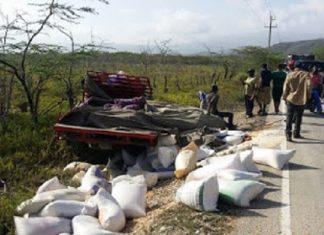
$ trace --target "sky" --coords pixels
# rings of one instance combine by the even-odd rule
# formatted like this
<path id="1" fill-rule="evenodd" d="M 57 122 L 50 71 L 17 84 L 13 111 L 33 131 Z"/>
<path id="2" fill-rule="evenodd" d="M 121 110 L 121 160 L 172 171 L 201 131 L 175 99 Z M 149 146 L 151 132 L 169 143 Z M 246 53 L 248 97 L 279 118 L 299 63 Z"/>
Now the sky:
<path id="1" fill-rule="evenodd" d="M 77 5 L 88 5 L 96 8 L 99 14 L 95 15 L 86 15 L 78 25 L 64 25 L 73 33 L 75 40 L 79 43 L 86 43 L 92 40 L 98 43 L 104 42 L 105 44 L 114 46 L 119 50 L 138 50 L 145 45 L 155 46 L 155 42 L 171 39 L 170 45 L 174 51 L 181 53 L 195 53 L 206 51 L 206 46 L 215 51 L 220 51 L 250 45 L 267 46 L 268 31 L 264 26 L 269 24 L 269 11 L 276 17 L 275 23 L 279 27 L 273 31 L 272 43 L 309 39 L 324 38 L 324 0 L 109 0 L 110 4 L 106 6 L 93 0 L 57 0 Z M 32 19 L 36 18 L 37 12 L 26 4 L 30 2 L 42 2 L 42 0 L 0 0 L 0 9 L 5 14 L 12 18 L 17 11 L 25 13 Z M 38 39 L 53 43 L 67 44 L 67 39 L 58 32 L 48 30 Z"/>

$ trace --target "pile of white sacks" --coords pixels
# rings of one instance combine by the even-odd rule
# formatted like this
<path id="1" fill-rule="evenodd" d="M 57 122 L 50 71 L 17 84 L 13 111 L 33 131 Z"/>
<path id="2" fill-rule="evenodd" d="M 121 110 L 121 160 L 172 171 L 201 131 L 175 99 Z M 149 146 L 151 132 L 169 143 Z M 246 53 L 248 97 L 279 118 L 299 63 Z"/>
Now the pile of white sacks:
<path id="1" fill-rule="evenodd" d="M 53 235 L 64 234 L 87 235 L 115 234 L 123 230 L 127 219 L 142 217 L 146 216 L 146 191 L 157 184 L 158 180 L 172 177 L 185 178 L 184 184 L 177 190 L 175 200 L 199 211 L 217 211 L 218 199 L 240 207 L 248 207 L 253 199 L 263 191 L 266 186 L 258 181 L 261 176 L 261 172 L 254 163 L 264 164 L 280 170 L 293 156 L 295 151 L 291 150 L 265 149 L 253 146 L 249 143 L 243 143 L 245 133 L 240 131 L 223 131 L 215 134 L 218 138 L 222 138 L 230 147 L 218 154 L 207 146 L 198 146 L 193 142 L 179 150 L 174 137 L 170 136 L 160 138 L 159 145 L 156 150 L 158 156 L 152 155 L 150 161 L 153 167 L 160 168 L 175 168 L 171 175 L 169 172 L 150 172 L 142 170 L 138 163 L 128 167 L 127 174 L 113 178 L 105 176 L 107 169 L 102 170 L 97 166 L 86 163 L 75 162 L 68 165 L 63 171 L 76 171 L 73 180 L 80 183 L 80 187 L 76 188 L 66 186 L 60 183 L 57 177 L 48 180 L 39 187 L 34 197 L 20 204 L 16 213 L 24 217 L 15 217 L 16 234 L 21 235 Z"/>

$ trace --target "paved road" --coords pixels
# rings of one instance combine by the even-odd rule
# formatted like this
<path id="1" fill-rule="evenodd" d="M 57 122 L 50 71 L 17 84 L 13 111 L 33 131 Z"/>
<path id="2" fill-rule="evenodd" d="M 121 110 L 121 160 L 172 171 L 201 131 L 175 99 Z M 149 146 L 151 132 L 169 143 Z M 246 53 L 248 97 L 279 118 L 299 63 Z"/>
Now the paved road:
<path id="1" fill-rule="evenodd" d="M 302 135 L 306 138 L 286 145 L 286 141 L 282 141 L 281 148 L 296 149 L 296 154 L 289 165 L 284 171 L 275 170 L 268 167 L 260 167 L 264 172 L 264 176 L 262 180 L 267 184 L 269 189 L 265 193 L 263 200 L 258 200 L 253 203 L 251 209 L 245 210 L 238 210 L 238 218 L 236 222 L 236 228 L 233 234 L 324 234 L 324 132 L 324 115 L 322 117 L 306 112 L 303 122 Z M 284 122 L 280 122 L 285 118 L 282 116 L 272 116 L 270 115 L 266 122 L 276 122 L 272 129 L 278 130 L 278 135 L 272 139 L 284 138 Z"/>
<path id="2" fill-rule="evenodd" d="M 288 148 L 293 148 L 297 149 L 297 153 L 289 167 L 290 169 L 290 186 L 291 218 L 291 228 L 292 234 L 324 234 L 324 116 L 320 117 L 309 113 L 307 113 L 304 119 L 302 135 L 306 138 L 304 139 L 292 144 L 288 144 Z"/>

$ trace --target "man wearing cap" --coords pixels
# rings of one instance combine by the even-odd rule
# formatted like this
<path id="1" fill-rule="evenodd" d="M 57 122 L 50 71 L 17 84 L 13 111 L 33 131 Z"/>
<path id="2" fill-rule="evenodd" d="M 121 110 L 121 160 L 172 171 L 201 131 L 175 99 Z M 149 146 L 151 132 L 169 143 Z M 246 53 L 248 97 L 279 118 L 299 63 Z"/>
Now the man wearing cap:
<path id="1" fill-rule="evenodd" d="M 233 124 L 233 117 L 234 117 L 233 113 L 227 112 L 220 112 L 218 109 L 218 104 L 219 98 L 218 91 L 218 87 L 217 85 L 213 85 L 210 94 L 209 92 L 206 98 L 207 104 L 207 110 L 208 114 L 210 114 L 218 116 L 222 118 L 228 118 L 228 125 L 227 125 L 229 129 L 235 129 L 235 127 Z"/>
<path id="2" fill-rule="evenodd" d="M 302 71 L 302 64 L 296 61 L 294 70 L 288 74 L 284 85 L 283 98 L 286 101 L 287 107 L 286 134 L 287 140 L 292 142 L 292 126 L 294 117 L 295 115 L 295 124 L 293 136 L 295 138 L 303 138 L 300 134 L 301 128 L 302 118 L 305 106 L 307 102 L 311 96 L 311 89 L 310 76 L 308 72 Z"/>
<path id="3" fill-rule="evenodd" d="M 248 77 L 245 81 L 241 81 L 244 86 L 244 90 L 246 113 L 246 117 L 249 118 L 253 117 L 254 100 L 256 92 L 257 85 L 256 84 L 257 82 L 255 76 L 255 71 L 254 69 L 250 69 L 247 71 Z"/>

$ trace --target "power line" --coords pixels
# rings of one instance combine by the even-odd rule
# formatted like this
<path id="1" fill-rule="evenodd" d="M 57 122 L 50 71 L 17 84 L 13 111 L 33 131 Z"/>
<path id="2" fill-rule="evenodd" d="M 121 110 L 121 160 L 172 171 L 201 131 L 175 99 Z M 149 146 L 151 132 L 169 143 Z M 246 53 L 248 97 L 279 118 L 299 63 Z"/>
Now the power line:
<path id="1" fill-rule="evenodd" d="M 260 21 L 264 23 L 264 21 L 260 15 L 252 6 L 248 0 L 244 0 L 244 1 L 247 5 L 251 11 L 252 14 L 253 12 L 253 16 L 257 17 Z"/>
<path id="2" fill-rule="evenodd" d="M 273 12 L 270 1 L 268 0 L 264 0 L 265 4 L 268 9 L 268 10 Z"/>

